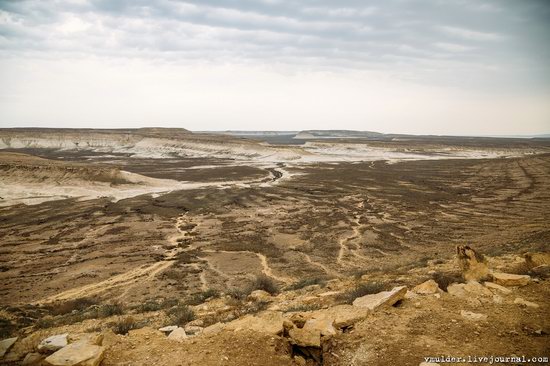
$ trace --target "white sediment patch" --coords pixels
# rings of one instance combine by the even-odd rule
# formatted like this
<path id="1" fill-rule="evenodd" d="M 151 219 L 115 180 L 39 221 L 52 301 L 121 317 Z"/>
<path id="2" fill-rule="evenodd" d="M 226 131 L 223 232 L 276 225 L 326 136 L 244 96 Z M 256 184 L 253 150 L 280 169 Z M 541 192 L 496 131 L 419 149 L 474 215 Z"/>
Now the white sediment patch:
<path id="1" fill-rule="evenodd" d="M 497 158 L 523 156 L 521 155 L 536 153 L 534 150 L 516 149 L 487 149 L 435 147 L 427 147 L 420 152 L 412 149 L 400 148 L 378 147 L 366 144 L 348 143 L 322 142 L 307 142 L 302 148 L 312 154 L 300 160 L 306 162 L 344 162 L 367 161 L 376 161 L 385 160 L 391 162 L 411 160 L 466 159 Z"/>
<path id="2" fill-rule="evenodd" d="M 197 169 L 215 169 L 219 167 L 242 166 L 275 169 L 280 175 L 272 173 L 270 178 L 266 177 L 252 180 L 231 180 L 212 182 L 184 182 L 167 179 L 156 179 L 122 171 L 107 171 L 107 178 L 97 179 L 90 167 L 91 177 L 79 177 L 73 168 L 68 173 L 61 168 L 54 172 L 45 172 L 34 176 L 28 171 L 19 176 L 16 169 L 0 176 L 0 207 L 18 203 L 33 204 L 72 197 L 87 199 L 106 197 L 114 201 L 145 194 L 160 195 L 171 191 L 212 187 L 223 189 L 231 187 L 267 187 L 284 181 L 299 173 L 291 173 L 279 164 L 296 165 L 302 164 L 377 161 L 397 162 L 413 160 L 504 158 L 546 152 L 533 149 L 510 149 L 449 147 L 434 145 L 425 145 L 421 150 L 399 146 L 395 147 L 374 146 L 366 143 L 323 141 L 309 141 L 300 146 L 277 146 L 251 141 L 208 139 L 195 138 L 191 135 L 175 139 L 120 133 L 99 133 L 93 132 L 71 133 L 13 133 L 0 136 L 0 149 L 12 148 L 43 148 L 103 153 L 102 157 L 115 157 L 119 152 L 141 158 L 159 158 L 173 160 L 179 157 L 231 159 L 232 163 L 225 165 L 202 165 L 190 167 L 175 168 L 176 170 Z"/>
<path id="3" fill-rule="evenodd" d="M 175 139 L 120 133 L 97 133 L 93 132 L 71 133 L 10 133 L 9 136 L 0 136 L 0 148 L 46 148 L 62 150 L 76 150 L 98 152 L 106 154 L 119 153 L 130 154 L 135 157 L 172 159 L 177 157 L 231 159 L 239 162 L 252 161 L 256 164 L 281 162 L 296 163 L 387 160 L 391 161 L 460 158 L 472 159 L 517 156 L 529 153 L 537 153 L 535 149 L 511 149 L 444 147 L 435 145 L 423 147 L 421 151 L 399 147 L 392 148 L 376 146 L 366 143 L 323 141 L 309 141 L 302 145 L 279 146 L 254 141 L 228 140 L 196 138 L 193 134 Z"/>

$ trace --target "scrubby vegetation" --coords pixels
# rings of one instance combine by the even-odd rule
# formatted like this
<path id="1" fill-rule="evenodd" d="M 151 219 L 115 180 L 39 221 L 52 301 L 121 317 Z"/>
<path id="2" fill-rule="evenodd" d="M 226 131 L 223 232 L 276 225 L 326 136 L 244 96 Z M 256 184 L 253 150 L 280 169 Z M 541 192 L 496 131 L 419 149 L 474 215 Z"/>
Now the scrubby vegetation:
<path id="1" fill-rule="evenodd" d="M 301 289 L 305 287 L 315 285 L 319 285 L 322 287 L 326 286 L 327 278 L 315 277 L 313 278 L 306 278 L 299 281 L 286 287 L 285 290 L 287 290 L 291 291 Z"/>
<path id="2" fill-rule="evenodd" d="M 189 305 L 198 305 L 203 303 L 208 299 L 217 297 L 220 295 L 218 290 L 213 289 L 208 289 L 192 296 L 186 300 L 186 304 Z"/>
<path id="3" fill-rule="evenodd" d="M 255 290 L 262 290 L 267 292 L 272 295 L 276 295 L 280 290 L 278 285 L 276 281 L 272 278 L 268 276 L 261 274 L 263 275 L 256 276 L 250 287 L 250 291 L 249 293 Z"/>
<path id="4" fill-rule="evenodd" d="M 49 309 L 51 315 L 63 315 L 77 311 L 82 311 L 88 308 L 93 305 L 97 305 L 99 303 L 98 300 L 90 298 L 79 298 L 77 299 L 71 300 L 64 302 L 51 305 Z"/>
<path id="5" fill-rule="evenodd" d="M 127 334 L 130 330 L 142 328 L 145 324 L 137 322 L 136 321 L 133 317 L 129 316 L 122 320 L 117 322 L 113 324 L 111 328 L 115 334 L 119 334 L 123 335 Z"/>
<path id="6" fill-rule="evenodd" d="M 148 300 L 138 305 L 133 308 L 136 312 L 141 313 L 157 311 L 173 307 L 177 305 L 179 301 L 177 299 L 169 298 L 171 299 L 155 300 Z"/>
<path id="7" fill-rule="evenodd" d="M 54 305 L 49 309 L 49 314 L 38 319 L 34 325 L 38 328 L 47 328 L 77 323 L 89 319 L 96 319 L 105 318 L 117 315 L 123 315 L 126 311 L 122 305 L 116 302 L 101 305 L 97 305 L 97 302 L 89 299 L 77 299 Z"/>
<path id="8" fill-rule="evenodd" d="M 169 317 L 171 321 L 171 323 L 176 325 L 183 326 L 197 317 L 194 312 L 188 305 L 180 304 L 167 310 L 166 313 Z"/>

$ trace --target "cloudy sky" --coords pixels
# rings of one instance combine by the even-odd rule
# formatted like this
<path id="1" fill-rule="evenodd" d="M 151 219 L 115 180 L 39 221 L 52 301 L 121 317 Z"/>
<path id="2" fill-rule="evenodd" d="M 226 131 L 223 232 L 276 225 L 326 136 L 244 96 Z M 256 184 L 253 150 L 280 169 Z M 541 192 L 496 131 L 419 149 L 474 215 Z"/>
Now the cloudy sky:
<path id="1" fill-rule="evenodd" d="M 400 133 L 461 134 L 477 135 L 550 133 L 550 0 L 383 0 L 379 1 L 355 0 L 202 0 L 198 1 L 152 0 L 0 0 L 0 127 L 130 127 L 153 126 L 182 127 L 194 130 L 261 130 L 350 129 Z"/>

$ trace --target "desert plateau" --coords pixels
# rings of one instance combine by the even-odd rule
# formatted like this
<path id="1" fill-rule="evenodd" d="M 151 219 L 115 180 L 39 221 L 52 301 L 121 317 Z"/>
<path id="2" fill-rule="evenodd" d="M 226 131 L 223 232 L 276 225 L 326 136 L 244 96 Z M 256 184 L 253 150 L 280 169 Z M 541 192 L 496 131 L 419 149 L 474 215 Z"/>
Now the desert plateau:
<path id="1" fill-rule="evenodd" d="M 9 365 L 398 365 L 420 365 L 428 357 L 483 355 L 528 357 L 548 355 L 550 333 L 549 274 L 550 206 L 550 140 L 377 135 L 346 136 L 343 132 L 319 136 L 312 132 L 295 132 L 296 138 L 259 133 L 252 138 L 222 133 L 195 133 L 182 129 L 152 129 L 118 130 L 50 129 L 0 129 L 0 323 L 3 342 L 1 363 Z M 76 362 L 55 363 L 63 355 Z"/>

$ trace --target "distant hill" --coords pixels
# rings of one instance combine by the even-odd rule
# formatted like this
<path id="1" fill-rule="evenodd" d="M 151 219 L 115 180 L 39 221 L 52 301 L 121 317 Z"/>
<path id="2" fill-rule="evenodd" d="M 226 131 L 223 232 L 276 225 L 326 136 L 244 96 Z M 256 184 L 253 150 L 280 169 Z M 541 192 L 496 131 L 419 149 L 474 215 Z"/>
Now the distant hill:
<path id="1" fill-rule="evenodd" d="M 370 131 L 341 130 L 302 130 L 293 138 L 300 139 L 329 138 L 381 138 L 387 135 L 382 133 Z"/>

